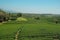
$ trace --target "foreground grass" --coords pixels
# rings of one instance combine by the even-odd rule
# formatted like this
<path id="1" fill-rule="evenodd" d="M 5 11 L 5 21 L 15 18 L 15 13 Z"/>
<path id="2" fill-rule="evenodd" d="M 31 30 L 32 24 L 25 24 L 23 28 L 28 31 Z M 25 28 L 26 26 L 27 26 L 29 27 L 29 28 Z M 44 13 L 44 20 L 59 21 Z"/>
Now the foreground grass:
<path id="1" fill-rule="evenodd" d="M 60 25 L 58 24 L 51 23 L 50 25 L 49 23 L 40 23 L 40 24 L 24 24 L 24 26 L 21 32 L 20 31 L 19 40 L 22 38 L 22 40 L 30 40 L 31 39 L 31 40 L 53 40 L 53 36 L 57 35 L 58 34 L 60 35 Z M 44 36 L 46 36 L 45 38 Z M 20 38 L 20 37 L 22 37 Z M 42 36 L 43 36 L 43 37 Z M 42 38 L 41 37 L 42 37 Z M 49 38 L 50 37 L 50 38 Z M 26 39 L 25 39 L 26 38 Z"/>
<path id="2" fill-rule="evenodd" d="M 29 39 L 34 40 L 53 40 L 51 36 L 51 38 L 41 37 L 36 37 L 38 38 L 34 37 L 31 37 L 32 36 L 43 35 L 47 35 L 47 34 L 51 35 L 60 34 L 60 25 L 59 24 L 51 23 L 47 23 L 41 22 L 39 23 L 22 23 L 24 24 L 18 23 L 13 23 L 9 24 L 11 23 L 1 24 L 0 27 L 0 40 L 15 40 L 15 37 L 16 33 L 20 28 L 21 27 L 23 26 L 23 28 L 21 32 L 20 31 L 18 39 L 21 40 L 19 39 L 27 40 L 31 40 Z M 28 37 L 29 35 L 30 37 Z"/>
<path id="3" fill-rule="evenodd" d="M 23 28 L 22 32 L 27 32 L 29 33 L 30 31 L 30 35 L 32 31 L 32 33 L 35 32 L 37 33 L 38 32 L 40 32 L 40 33 L 45 31 L 46 32 L 51 32 L 56 33 L 60 33 L 60 25 L 58 24 L 54 24 L 42 23 L 43 24 L 39 23 L 41 24 L 24 24 L 24 28 Z M 25 34 L 26 33 L 24 33 L 24 34 Z"/>
<path id="4" fill-rule="evenodd" d="M 1 24 L 0 27 L 0 40 L 6 40 L 4 39 L 9 40 L 7 39 L 13 40 L 15 37 L 15 35 L 18 30 L 21 26 L 21 24 Z"/>

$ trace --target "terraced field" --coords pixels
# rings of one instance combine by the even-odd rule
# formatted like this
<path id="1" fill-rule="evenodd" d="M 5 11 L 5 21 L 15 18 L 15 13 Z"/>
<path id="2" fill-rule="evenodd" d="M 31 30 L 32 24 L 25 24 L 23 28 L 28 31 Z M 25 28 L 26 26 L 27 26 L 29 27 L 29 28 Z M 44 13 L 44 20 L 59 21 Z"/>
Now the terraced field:
<path id="1" fill-rule="evenodd" d="M 55 25 L 57 24 L 53 24 L 41 23 L 43 24 L 39 23 L 41 24 L 24 24 L 24 26 L 22 30 L 19 35 L 19 39 L 20 40 L 20 39 L 23 40 L 54 40 L 55 38 L 58 39 L 60 38 L 59 34 L 60 36 L 60 25 L 59 24 Z M 23 39 L 21 39 L 21 38 L 22 38 Z"/>
<path id="2" fill-rule="evenodd" d="M 49 23 L 45 22 L 47 23 L 41 22 L 38 23 L 38 22 L 34 23 L 21 23 L 23 24 L 19 23 L 9 23 L 1 24 L 0 27 L 0 40 L 15 40 L 16 38 L 16 34 L 18 31 L 19 29 L 19 33 L 17 37 L 17 40 L 52 40 L 57 39 L 55 40 L 59 39 L 58 40 L 60 39 L 60 25 L 58 24 L 53 23 Z"/>

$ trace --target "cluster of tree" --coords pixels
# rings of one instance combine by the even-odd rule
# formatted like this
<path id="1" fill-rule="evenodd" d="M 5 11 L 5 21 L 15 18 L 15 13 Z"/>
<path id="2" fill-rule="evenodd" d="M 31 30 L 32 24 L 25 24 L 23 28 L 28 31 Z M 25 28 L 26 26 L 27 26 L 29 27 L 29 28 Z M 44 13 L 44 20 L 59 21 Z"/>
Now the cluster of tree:
<path id="1" fill-rule="evenodd" d="M 8 20 L 8 16 L 5 11 L 4 11 L 0 9 L 0 22 L 7 21 Z"/>
<path id="2" fill-rule="evenodd" d="M 22 17 L 22 13 L 17 13 L 17 17 Z"/>
<path id="3" fill-rule="evenodd" d="M 35 17 L 36 20 L 40 20 L 40 18 L 39 17 Z"/>
<path id="4" fill-rule="evenodd" d="M 15 13 L 17 15 L 13 15 L 15 14 L 13 13 L 9 13 L 1 9 L 0 10 L 0 22 L 11 20 L 16 20 L 17 17 L 21 17 L 22 15 L 22 13 Z"/>

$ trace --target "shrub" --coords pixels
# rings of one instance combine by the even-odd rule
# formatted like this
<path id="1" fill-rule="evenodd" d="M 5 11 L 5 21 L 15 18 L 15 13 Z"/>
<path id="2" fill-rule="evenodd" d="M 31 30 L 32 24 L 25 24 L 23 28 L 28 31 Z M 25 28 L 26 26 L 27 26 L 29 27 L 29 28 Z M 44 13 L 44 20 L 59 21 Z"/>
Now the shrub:
<path id="1" fill-rule="evenodd" d="M 29 21 L 27 19 L 22 17 L 18 17 L 17 20 L 18 21 Z"/>

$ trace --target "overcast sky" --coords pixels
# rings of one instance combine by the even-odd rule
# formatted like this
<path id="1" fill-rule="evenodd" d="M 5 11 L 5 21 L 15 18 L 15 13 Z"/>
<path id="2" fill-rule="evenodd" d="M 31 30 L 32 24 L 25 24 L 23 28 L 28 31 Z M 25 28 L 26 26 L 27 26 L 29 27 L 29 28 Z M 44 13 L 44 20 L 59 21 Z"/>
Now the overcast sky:
<path id="1" fill-rule="evenodd" d="M 47 13 L 60 14 L 60 0 L 0 0 L 0 8 L 5 10 L 18 12 L 27 13 Z"/>

